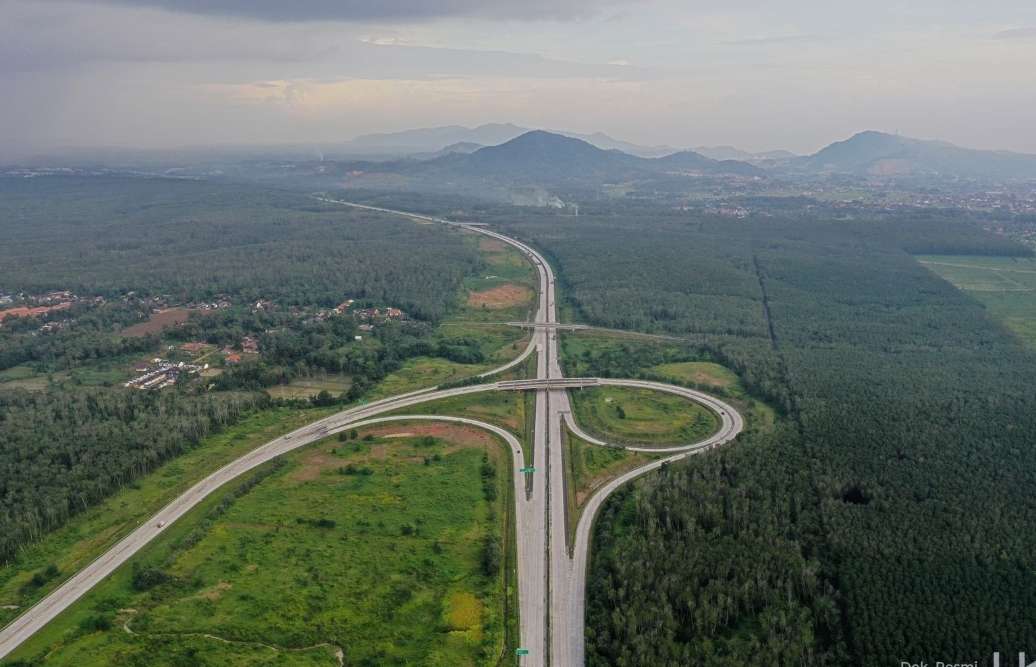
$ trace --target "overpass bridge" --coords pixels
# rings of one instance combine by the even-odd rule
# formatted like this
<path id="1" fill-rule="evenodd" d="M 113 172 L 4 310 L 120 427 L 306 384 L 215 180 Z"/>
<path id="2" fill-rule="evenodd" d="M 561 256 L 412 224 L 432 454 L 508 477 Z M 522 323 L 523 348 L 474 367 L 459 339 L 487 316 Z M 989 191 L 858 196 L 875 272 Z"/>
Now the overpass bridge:
<path id="1" fill-rule="evenodd" d="M 600 378 L 554 378 L 552 379 L 535 379 L 502 381 L 497 383 L 497 388 L 501 390 L 513 390 L 517 391 L 528 390 L 556 390 L 601 386 Z"/>
<path id="2" fill-rule="evenodd" d="M 505 323 L 509 326 L 536 329 L 543 329 L 566 330 L 572 331 L 589 329 L 589 325 L 575 324 L 565 324 L 541 322 L 523 322 L 514 321 Z"/>

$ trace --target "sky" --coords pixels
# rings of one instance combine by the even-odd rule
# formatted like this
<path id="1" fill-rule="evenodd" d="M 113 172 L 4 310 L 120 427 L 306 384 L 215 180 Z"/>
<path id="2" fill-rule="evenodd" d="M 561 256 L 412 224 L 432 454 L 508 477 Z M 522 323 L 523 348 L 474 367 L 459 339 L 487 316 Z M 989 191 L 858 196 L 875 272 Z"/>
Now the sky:
<path id="1" fill-rule="evenodd" d="M 769 0 L 290 0 L 0 0 L 0 160 L 69 147 L 101 146 L 150 148 L 250 144 L 333 144 L 366 133 L 442 125 L 500 122 L 583 133 L 600 131 L 634 143 L 679 147 L 733 145 L 749 150 L 787 149 L 806 154 L 866 128 L 951 141 L 968 147 L 1036 152 L 1036 4 L 1030 0 Z"/>

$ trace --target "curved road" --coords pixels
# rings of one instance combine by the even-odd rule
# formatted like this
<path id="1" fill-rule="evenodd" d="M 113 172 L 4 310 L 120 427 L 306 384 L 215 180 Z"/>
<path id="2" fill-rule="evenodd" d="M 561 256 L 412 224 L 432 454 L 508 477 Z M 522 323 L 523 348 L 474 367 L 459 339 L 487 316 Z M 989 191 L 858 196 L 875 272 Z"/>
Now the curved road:
<path id="1" fill-rule="evenodd" d="M 593 445 L 614 446 L 585 434 L 572 419 L 568 392 L 562 389 L 537 390 L 532 467 L 528 486 L 519 469 L 524 466 L 524 454 L 518 439 L 502 428 L 470 418 L 432 415 L 407 415 L 380 417 L 376 415 L 435 400 L 479 392 L 508 389 L 496 382 L 450 389 L 427 388 L 348 409 L 307 425 L 263 445 L 207 476 L 0 631 L 0 659 L 7 655 L 131 557 L 169 525 L 227 482 L 281 455 L 348 428 L 401 420 L 436 420 L 468 424 L 491 431 L 509 443 L 514 459 L 520 626 L 519 642 L 530 651 L 521 664 L 575 667 L 583 664 L 585 581 L 589 537 L 593 519 L 608 495 L 621 485 L 660 466 L 732 441 L 744 426 L 740 414 L 724 401 L 695 390 L 660 383 L 636 380 L 600 379 L 600 384 L 654 389 L 669 392 L 706 405 L 721 417 L 721 428 L 705 441 L 661 449 L 634 447 L 628 449 L 670 452 L 674 454 L 628 472 L 609 482 L 591 497 L 579 521 L 570 555 L 566 526 L 562 429 L 566 426 Z M 494 238 L 513 246 L 527 256 L 539 272 L 540 286 L 534 331 L 526 348 L 516 359 L 478 376 L 487 377 L 517 366 L 537 350 L 537 379 L 562 379 L 556 333 L 555 280 L 551 267 L 537 251 L 520 241 L 480 227 L 417 214 L 327 199 L 323 201 L 453 226 Z"/>

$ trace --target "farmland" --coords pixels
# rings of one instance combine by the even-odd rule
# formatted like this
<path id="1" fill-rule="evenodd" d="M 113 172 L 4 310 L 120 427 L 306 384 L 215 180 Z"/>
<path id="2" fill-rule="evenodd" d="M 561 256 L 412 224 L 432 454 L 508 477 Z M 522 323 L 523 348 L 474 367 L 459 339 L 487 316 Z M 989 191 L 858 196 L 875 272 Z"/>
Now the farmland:
<path id="1" fill-rule="evenodd" d="M 1036 259 L 1027 257 L 937 256 L 923 256 L 918 259 L 924 266 L 948 281 L 981 303 L 991 315 L 1005 326 L 1030 348 L 1036 349 Z"/>

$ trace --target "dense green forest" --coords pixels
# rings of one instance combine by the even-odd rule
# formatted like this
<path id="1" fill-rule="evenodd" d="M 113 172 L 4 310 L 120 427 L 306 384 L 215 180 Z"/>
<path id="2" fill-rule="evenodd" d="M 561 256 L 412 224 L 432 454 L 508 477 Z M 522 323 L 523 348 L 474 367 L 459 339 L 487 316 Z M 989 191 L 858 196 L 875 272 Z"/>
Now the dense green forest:
<path id="1" fill-rule="evenodd" d="M 199 438 L 270 402 L 264 394 L 245 393 L 322 371 L 349 375 L 348 394 L 320 397 L 322 403 L 355 399 L 408 358 L 425 354 L 467 363 L 483 361 L 478 341 L 437 338 L 434 325 L 456 302 L 464 277 L 482 268 L 476 245 L 442 229 L 325 205 L 306 195 L 179 179 L 105 176 L 93 177 L 0 178 L 0 295 L 27 296 L 66 290 L 81 298 L 68 308 L 32 318 L 6 318 L 0 329 L 0 371 L 18 366 L 26 373 L 46 374 L 39 392 L 0 387 L 0 562 L 20 546 L 198 442 Z M 261 353 L 243 363 L 227 367 L 213 380 L 162 390 L 161 396 L 124 388 L 106 379 L 103 387 L 81 387 L 64 372 L 101 363 L 131 366 L 135 360 L 166 355 L 170 346 L 193 340 L 234 349 L 246 335 L 256 339 Z M 229 306 L 193 314 L 181 326 L 140 336 L 123 335 L 124 328 L 150 318 L 156 297 L 166 306 L 221 300 Z M 350 298 L 357 306 L 395 306 L 407 312 L 406 322 L 381 322 L 357 342 L 358 321 L 351 316 L 317 317 Z"/>
<path id="2" fill-rule="evenodd" d="M 151 392 L 93 389 L 66 390 L 53 388 L 45 392 L 0 392 L 0 544 L 0 562 L 10 558 L 19 546 L 62 524 L 70 515 L 103 499 L 123 485 L 154 469 L 157 465 L 197 444 L 204 436 L 234 422 L 245 412 L 263 406 L 264 395 L 230 394 L 187 396 L 174 392 Z"/>
<path id="3" fill-rule="evenodd" d="M 337 305 L 345 296 L 391 303 L 424 320 L 440 317 L 455 299 L 455 284 L 478 264 L 477 251 L 441 229 L 327 205 L 304 195 L 177 179 L 52 177 L 35 179 L 0 178 L 0 290 L 36 292 L 57 289 L 116 298 L 130 292 L 170 296 L 177 301 L 211 300 L 223 294 L 243 303 L 267 298 L 287 305 Z"/>
<path id="4" fill-rule="evenodd" d="M 1036 467 L 1035 359 L 970 299 L 916 263 L 908 252 L 949 247 L 1000 254 L 1029 252 L 953 219 L 940 223 L 927 215 L 829 220 L 813 215 L 722 220 L 700 214 L 662 210 L 623 211 L 586 207 L 580 217 L 488 214 L 508 230 L 545 248 L 559 269 L 558 278 L 578 315 L 590 323 L 683 335 L 741 373 L 749 389 L 778 407 L 786 417 L 774 434 L 750 433 L 730 448 L 671 467 L 609 501 L 597 525 L 589 582 L 587 620 L 588 660 L 594 665 L 775 664 L 897 664 L 901 660 L 937 657 L 977 659 L 1036 646 L 1036 533 L 1032 529 Z"/>

